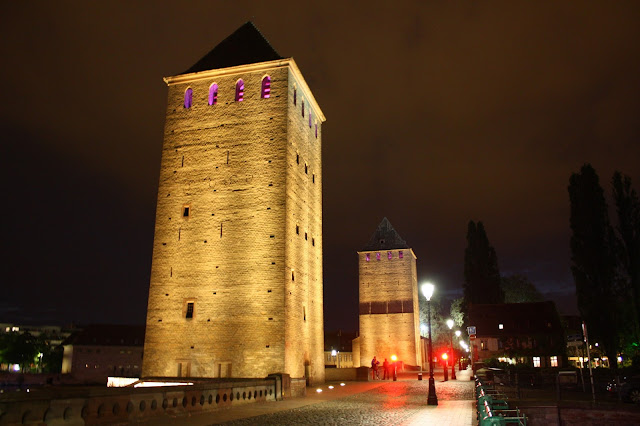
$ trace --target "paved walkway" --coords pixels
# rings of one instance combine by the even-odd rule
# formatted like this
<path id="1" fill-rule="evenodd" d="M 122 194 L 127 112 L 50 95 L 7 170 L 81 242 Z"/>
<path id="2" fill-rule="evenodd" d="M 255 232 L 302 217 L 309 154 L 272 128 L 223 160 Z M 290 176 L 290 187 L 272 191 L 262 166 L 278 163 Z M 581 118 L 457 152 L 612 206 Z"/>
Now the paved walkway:
<path id="1" fill-rule="evenodd" d="M 312 388 L 307 388 L 308 396 L 275 402 L 263 402 L 247 404 L 213 412 L 199 413 L 189 416 L 154 418 L 148 420 L 155 425 L 165 425 L 184 424 L 203 426 L 216 424 L 235 425 L 344 425 L 348 424 L 387 425 L 433 425 L 470 426 L 475 424 L 473 389 L 473 382 L 469 380 L 469 371 L 458 372 L 458 379 L 454 381 L 442 382 L 442 374 L 436 376 L 436 391 L 439 402 L 438 406 L 427 406 L 428 377 L 425 373 L 423 381 L 417 381 L 417 373 L 401 374 L 398 381 L 346 382 L 344 387 L 336 383 L 328 383 L 320 387 L 323 391 L 319 393 Z"/>

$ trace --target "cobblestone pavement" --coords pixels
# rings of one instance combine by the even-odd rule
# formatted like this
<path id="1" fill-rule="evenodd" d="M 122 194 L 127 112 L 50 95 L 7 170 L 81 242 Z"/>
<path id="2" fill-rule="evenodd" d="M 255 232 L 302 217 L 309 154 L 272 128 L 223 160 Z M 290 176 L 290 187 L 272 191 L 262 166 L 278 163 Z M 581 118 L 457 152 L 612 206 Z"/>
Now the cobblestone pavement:
<path id="1" fill-rule="evenodd" d="M 318 403 L 288 410 L 222 423 L 226 425 L 338 425 L 375 424 L 384 425 L 389 424 L 398 425 L 421 424 L 456 425 L 472 425 L 473 382 L 461 381 L 435 382 L 439 403 L 439 407 L 427 406 L 428 381 L 405 380 L 395 382 L 387 382 L 371 390 L 337 399 Z"/>

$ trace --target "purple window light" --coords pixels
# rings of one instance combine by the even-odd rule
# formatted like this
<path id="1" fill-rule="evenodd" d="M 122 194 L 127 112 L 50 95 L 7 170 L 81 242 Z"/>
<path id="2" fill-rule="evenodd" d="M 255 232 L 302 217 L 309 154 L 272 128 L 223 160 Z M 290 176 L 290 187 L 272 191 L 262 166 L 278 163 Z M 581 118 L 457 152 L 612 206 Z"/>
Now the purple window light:
<path id="1" fill-rule="evenodd" d="M 236 84 L 235 101 L 239 102 L 243 101 L 244 93 L 244 83 L 242 79 L 239 79 Z"/>
<path id="2" fill-rule="evenodd" d="M 370 262 L 370 254 L 368 253 L 365 254 L 367 263 L 369 260 Z"/>
<path id="3" fill-rule="evenodd" d="M 380 252 L 377 252 L 376 255 L 376 259 L 379 261 L 381 259 L 381 255 Z"/>
<path id="4" fill-rule="evenodd" d="M 214 84 L 211 85 L 209 90 L 208 105 L 216 105 L 217 103 L 218 89 L 218 85 L 214 83 Z"/>
<path id="5" fill-rule="evenodd" d="M 184 108 L 190 108 L 192 105 L 192 98 L 193 90 L 190 88 L 189 88 L 185 91 L 184 102 Z"/>
<path id="6" fill-rule="evenodd" d="M 262 80 L 261 94 L 261 98 L 269 98 L 270 96 L 270 86 L 271 80 L 270 76 L 265 76 Z"/>
<path id="7" fill-rule="evenodd" d="M 402 259 L 403 257 L 403 251 L 399 251 L 399 258 Z"/>
<path id="8" fill-rule="evenodd" d="M 302 115 L 304 118 L 305 112 L 305 107 L 304 100 L 301 101 L 302 109 Z"/>
<path id="9" fill-rule="evenodd" d="M 387 256 L 390 261 L 392 258 L 392 252 L 390 251 L 388 251 Z"/>
<path id="10" fill-rule="evenodd" d="M 313 111 L 309 110 L 308 117 L 309 124 L 309 128 L 312 128 L 312 112 Z"/>

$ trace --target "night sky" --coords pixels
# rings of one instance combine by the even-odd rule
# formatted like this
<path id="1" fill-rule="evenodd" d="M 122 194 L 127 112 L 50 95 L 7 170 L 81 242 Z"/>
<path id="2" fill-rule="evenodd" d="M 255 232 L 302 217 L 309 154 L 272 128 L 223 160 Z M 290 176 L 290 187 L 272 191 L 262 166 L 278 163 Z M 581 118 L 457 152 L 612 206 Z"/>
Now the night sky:
<path id="1" fill-rule="evenodd" d="M 0 6 L 0 134 L 2 138 L 2 187 L 5 198 L 2 223 L 3 261 L 0 292 L 0 322 L 37 323 L 143 323 L 145 319 L 167 89 L 162 77 L 180 74 L 246 21 L 251 19 L 282 57 L 294 57 L 328 120 L 323 125 L 323 157 L 325 329 L 357 330 L 358 275 L 356 251 L 363 248 L 385 215 L 417 254 L 419 282 L 431 279 L 440 294 L 451 299 L 462 292 L 465 239 L 468 220 L 483 220 L 503 274 L 523 273 L 565 313 L 577 313 L 570 267 L 568 179 L 587 161 L 595 167 L 607 192 L 614 169 L 630 175 L 637 190 L 640 184 L 640 1 L 552 2 L 292 2 L 265 1 L 13 2 Z"/>

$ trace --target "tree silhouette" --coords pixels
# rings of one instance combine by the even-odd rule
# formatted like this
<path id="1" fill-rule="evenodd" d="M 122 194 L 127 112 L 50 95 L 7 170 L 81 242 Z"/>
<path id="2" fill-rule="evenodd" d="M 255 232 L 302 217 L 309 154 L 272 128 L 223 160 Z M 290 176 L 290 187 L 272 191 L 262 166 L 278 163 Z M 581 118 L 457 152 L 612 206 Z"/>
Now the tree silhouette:
<path id="1" fill-rule="evenodd" d="M 490 245 L 482 222 L 475 223 L 471 220 L 468 226 L 467 239 L 468 245 L 465 251 L 464 266 L 464 292 L 465 304 L 467 307 L 471 304 L 495 304 L 504 302 L 504 296 L 500 287 L 500 276 L 495 249 Z"/>
<path id="2" fill-rule="evenodd" d="M 568 189 L 570 198 L 571 252 L 571 268 L 575 283 L 578 306 L 583 319 L 587 322 L 591 339 L 603 344 L 611 366 L 617 368 L 617 353 L 619 348 L 618 325 L 621 321 L 620 312 L 616 309 L 617 283 L 615 277 L 616 260 L 614 249 L 615 240 L 608 216 L 608 209 L 597 173 L 590 164 L 584 164 L 579 173 L 572 174 Z"/>

